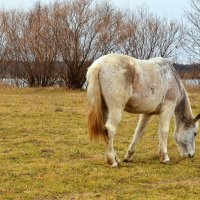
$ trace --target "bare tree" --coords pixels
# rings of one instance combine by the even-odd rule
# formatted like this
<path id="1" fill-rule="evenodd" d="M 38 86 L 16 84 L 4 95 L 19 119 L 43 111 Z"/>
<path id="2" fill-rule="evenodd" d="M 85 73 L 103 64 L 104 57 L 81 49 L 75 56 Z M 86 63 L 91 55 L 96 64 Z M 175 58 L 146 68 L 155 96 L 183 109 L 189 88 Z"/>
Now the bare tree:
<path id="1" fill-rule="evenodd" d="M 107 3 L 97 3 L 93 0 L 77 0 L 69 1 L 57 1 L 48 5 L 42 5 L 39 1 L 30 11 L 9 11 L 4 17 L 6 24 L 6 40 L 1 40 L 4 41 L 2 50 L 7 54 L 6 59 L 11 63 L 10 72 L 13 79 L 26 81 L 28 85 L 32 87 L 39 86 L 48 86 L 63 83 L 66 87 L 74 89 L 81 88 L 85 82 L 85 76 L 88 66 L 96 59 L 101 56 L 111 52 L 121 52 L 140 59 L 146 59 L 157 56 L 170 57 L 175 57 L 179 49 L 184 36 L 181 25 L 176 22 L 169 22 L 165 19 L 161 19 L 150 13 L 145 9 L 141 9 L 131 14 L 118 10 Z M 0 39 L 1 37 L 1 25 L 0 27 Z"/>
<path id="2" fill-rule="evenodd" d="M 184 38 L 184 33 L 181 24 L 173 21 L 169 22 L 165 19 L 158 18 L 157 16 L 150 13 L 145 8 L 139 8 L 136 12 L 132 14 L 127 16 L 127 19 L 121 32 L 123 40 L 121 44 L 121 51 L 126 54 L 128 54 L 136 58 L 143 59 L 147 59 L 158 56 L 165 57 L 175 57 L 178 51 L 181 47 L 181 42 Z"/>
<path id="3" fill-rule="evenodd" d="M 11 72 L 15 78 L 20 79 L 26 80 L 28 85 L 32 87 L 37 86 L 46 86 L 53 85 L 58 78 L 56 66 L 58 53 L 58 29 L 55 23 L 48 7 L 46 6 L 42 6 L 38 2 L 33 9 L 27 13 L 21 12 L 12 11 L 8 22 L 9 32 L 8 30 L 9 40 L 9 59 L 13 61 L 13 67 Z"/>
<path id="4" fill-rule="evenodd" d="M 6 59 L 7 53 L 8 53 L 7 49 L 7 45 L 6 34 L 7 28 L 6 24 L 7 18 L 7 13 L 3 11 L 0 11 L 0 73 L 1 77 L 3 72 L 4 73 L 8 63 Z"/>
<path id="5" fill-rule="evenodd" d="M 85 81 L 85 76 L 87 68 L 95 58 L 112 51 L 116 51 L 119 27 L 123 17 L 121 12 L 115 10 L 105 3 L 94 6 L 92 3 L 92 0 L 75 0 L 77 1 L 72 1 L 62 6 L 64 10 L 63 11 L 63 18 L 60 24 L 61 32 L 60 30 L 61 35 L 60 36 L 61 56 L 65 64 L 62 78 L 65 80 L 65 86 L 72 88 L 81 88 Z"/>
<path id="6" fill-rule="evenodd" d="M 186 10 L 185 12 L 185 16 L 188 23 L 187 24 L 187 40 L 185 50 L 192 60 L 198 62 L 200 61 L 200 20 L 199 22 L 200 16 L 200 0 L 191 0 L 190 9 Z"/>

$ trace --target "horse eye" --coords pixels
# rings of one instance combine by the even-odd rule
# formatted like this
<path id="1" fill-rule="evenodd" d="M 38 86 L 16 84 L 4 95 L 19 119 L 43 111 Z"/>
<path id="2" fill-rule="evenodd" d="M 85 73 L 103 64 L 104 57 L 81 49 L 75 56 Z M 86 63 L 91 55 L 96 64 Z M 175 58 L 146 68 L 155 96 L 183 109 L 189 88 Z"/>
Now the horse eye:
<path id="1" fill-rule="evenodd" d="M 197 132 L 194 132 L 194 136 L 198 135 L 197 134 Z"/>

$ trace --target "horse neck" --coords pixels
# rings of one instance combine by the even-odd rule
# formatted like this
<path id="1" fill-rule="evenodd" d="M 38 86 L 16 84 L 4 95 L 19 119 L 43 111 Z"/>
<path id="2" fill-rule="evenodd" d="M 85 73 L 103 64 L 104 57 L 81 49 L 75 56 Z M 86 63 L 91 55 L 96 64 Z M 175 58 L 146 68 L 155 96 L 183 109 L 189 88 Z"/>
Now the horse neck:
<path id="1" fill-rule="evenodd" d="M 181 124 L 185 123 L 183 124 L 189 123 L 193 120 L 193 116 L 191 106 L 186 90 L 184 88 L 182 95 L 182 97 L 180 101 L 175 110 L 176 124 L 178 126 L 179 126 L 181 122 Z"/>

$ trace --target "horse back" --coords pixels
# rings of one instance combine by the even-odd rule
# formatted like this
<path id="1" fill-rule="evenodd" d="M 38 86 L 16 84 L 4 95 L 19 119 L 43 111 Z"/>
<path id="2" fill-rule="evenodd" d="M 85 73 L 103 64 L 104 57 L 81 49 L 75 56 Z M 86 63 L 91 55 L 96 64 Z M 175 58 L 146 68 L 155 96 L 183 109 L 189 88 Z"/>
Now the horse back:
<path id="1" fill-rule="evenodd" d="M 182 86 L 180 80 L 175 71 L 171 63 L 166 59 L 160 58 L 156 58 L 144 61 L 135 59 L 131 57 L 123 55 L 115 54 L 109 54 L 111 55 L 104 56 L 97 60 L 101 65 L 99 73 L 100 85 L 101 85 L 102 95 L 104 97 L 105 101 L 109 108 L 121 107 L 127 111 L 133 113 L 158 113 L 162 105 L 167 101 L 172 101 L 175 105 L 180 95 L 180 90 Z"/>

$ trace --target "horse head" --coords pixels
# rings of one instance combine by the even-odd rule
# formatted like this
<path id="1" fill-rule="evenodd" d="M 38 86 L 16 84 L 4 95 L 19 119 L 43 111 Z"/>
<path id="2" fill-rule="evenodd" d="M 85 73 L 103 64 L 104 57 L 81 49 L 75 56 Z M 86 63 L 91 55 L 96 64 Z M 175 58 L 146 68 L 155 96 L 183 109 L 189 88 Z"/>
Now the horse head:
<path id="1" fill-rule="evenodd" d="M 193 157 L 195 152 L 195 138 L 197 134 L 198 130 L 198 122 L 200 119 L 200 115 L 199 113 L 196 117 L 189 121 L 185 121 L 184 123 L 179 123 L 179 125 L 176 129 L 174 136 L 175 140 L 177 143 L 182 157 Z"/>

